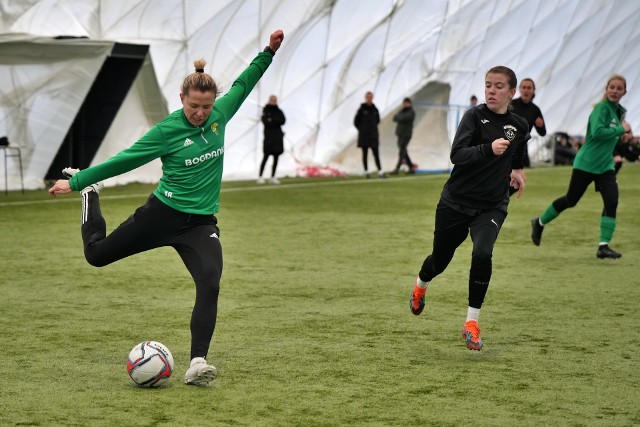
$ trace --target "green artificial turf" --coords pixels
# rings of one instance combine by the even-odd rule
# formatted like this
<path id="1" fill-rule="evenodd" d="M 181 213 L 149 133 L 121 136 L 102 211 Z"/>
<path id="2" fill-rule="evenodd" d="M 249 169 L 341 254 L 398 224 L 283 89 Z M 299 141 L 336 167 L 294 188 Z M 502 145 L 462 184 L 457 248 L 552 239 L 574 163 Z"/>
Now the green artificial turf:
<path id="1" fill-rule="evenodd" d="M 447 175 L 416 175 L 388 178 L 284 179 L 280 186 L 257 186 L 252 182 L 224 182 L 219 218 L 225 263 L 221 286 L 218 323 L 208 360 L 219 368 L 219 377 L 207 389 L 183 385 L 182 377 L 189 361 L 189 321 L 195 292 L 192 281 L 173 248 L 163 248 L 140 254 L 102 268 L 93 268 L 84 261 L 79 230 L 80 202 L 77 194 L 50 200 L 45 191 L 0 195 L 1 320 L 0 425 L 132 425 L 139 426 L 264 425 L 438 425 L 521 425 L 616 426 L 640 424 L 638 303 L 640 299 L 640 165 L 625 165 L 619 174 L 620 198 L 617 229 L 611 246 L 624 254 L 620 260 L 596 260 L 601 199 L 591 186 L 579 204 L 546 227 L 540 248 L 530 243 L 530 220 L 567 189 L 571 168 L 530 168 L 525 196 L 513 202 L 494 251 L 493 278 L 479 321 L 485 346 L 481 352 L 468 351 L 460 334 L 466 313 L 471 241 L 462 244 L 448 269 L 430 284 L 425 312 L 417 318 L 409 312 L 408 300 L 418 269 L 431 248 L 435 206 Z M 145 339 L 161 341 L 172 351 L 177 367 L 168 384 L 155 390 L 136 387 L 126 373 L 126 358 L 132 346 Z M 100 197 L 109 232 L 142 204 L 154 187 L 139 184 L 105 189 Z"/>

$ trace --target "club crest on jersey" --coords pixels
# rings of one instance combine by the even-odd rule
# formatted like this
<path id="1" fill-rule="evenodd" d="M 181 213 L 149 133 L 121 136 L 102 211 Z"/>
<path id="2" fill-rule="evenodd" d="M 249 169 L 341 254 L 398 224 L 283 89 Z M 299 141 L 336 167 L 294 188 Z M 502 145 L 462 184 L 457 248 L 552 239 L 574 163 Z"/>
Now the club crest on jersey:
<path id="1" fill-rule="evenodd" d="M 510 125 L 506 125 L 502 128 L 504 129 L 504 133 L 506 137 L 509 141 L 513 141 L 514 137 L 515 138 L 517 130 L 514 126 Z"/>
<path id="2" fill-rule="evenodd" d="M 218 134 L 217 128 L 218 126 L 218 122 L 214 122 L 211 126 L 211 128 L 212 132 L 214 132 L 217 136 Z"/>

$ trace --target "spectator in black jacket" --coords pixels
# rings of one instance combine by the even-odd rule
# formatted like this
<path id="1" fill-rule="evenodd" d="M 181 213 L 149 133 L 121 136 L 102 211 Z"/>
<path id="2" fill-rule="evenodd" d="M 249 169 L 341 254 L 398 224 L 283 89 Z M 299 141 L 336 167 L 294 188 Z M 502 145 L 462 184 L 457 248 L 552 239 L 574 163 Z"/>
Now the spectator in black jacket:
<path id="1" fill-rule="evenodd" d="M 397 123 L 395 132 L 398 138 L 397 143 L 399 151 L 399 157 L 398 162 L 395 168 L 391 173 L 395 175 L 399 173 L 400 168 L 404 162 L 409 168 L 408 173 L 411 174 L 415 173 L 412 161 L 409 157 L 407 147 L 412 137 L 413 125 L 415 117 L 415 112 L 412 106 L 411 100 L 408 97 L 403 100 L 402 109 L 393 117 L 393 121 Z"/>
<path id="2" fill-rule="evenodd" d="M 517 189 L 519 198 L 524 190 L 523 151 L 526 141 L 530 138 L 528 125 L 522 117 L 512 114 L 508 107 L 516 91 L 517 81 L 515 73 L 507 67 L 499 66 L 490 69 L 485 75 L 485 104 L 481 104 L 466 111 L 456 132 L 451 150 L 450 159 L 454 166 L 450 176 L 445 184 L 436 210 L 432 252 L 424 261 L 417 277 L 410 299 L 410 310 L 415 315 L 419 315 L 425 307 L 425 294 L 429 283 L 446 269 L 453 257 L 456 249 L 471 235 L 473 247 L 468 285 L 468 310 L 462 333 L 469 350 L 481 350 L 483 346 L 478 325 L 479 314 L 492 276 L 492 260 L 493 248 L 507 213 L 510 185 Z"/>
<path id="3" fill-rule="evenodd" d="M 577 152 L 572 145 L 570 136 L 566 133 L 562 132 L 557 132 L 555 135 L 554 158 L 554 165 L 572 165 Z"/>
<path id="4" fill-rule="evenodd" d="M 261 119 L 264 125 L 263 158 L 260 166 L 259 177 L 257 183 L 264 185 L 265 181 L 262 177 L 269 156 L 273 156 L 273 160 L 270 181 L 271 184 L 279 184 L 279 179 L 275 176 L 279 157 L 284 152 L 284 145 L 283 143 L 284 133 L 280 127 L 285 124 L 286 119 L 284 114 L 277 104 L 277 97 L 274 95 L 270 95 L 268 104 L 263 109 L 263 114 Z"/>
<path id="5" fill-rule="evenodd" d="M 368 148 L 372 151 L 380 179 L 386 177 L 382 169 L 379 157 L 379 136 L 378 125 L 380 121 L 379 111 L 373 103 L 373 93 L 369 91 L 365 95 L 365 102 L 361 104 L 354 119 L 354 125 L 358 130 L 358 141 L 357 146 L 362 149 L 362 159 L 364 170 L 364 175 L 369 179 L 368 168 Z"/>

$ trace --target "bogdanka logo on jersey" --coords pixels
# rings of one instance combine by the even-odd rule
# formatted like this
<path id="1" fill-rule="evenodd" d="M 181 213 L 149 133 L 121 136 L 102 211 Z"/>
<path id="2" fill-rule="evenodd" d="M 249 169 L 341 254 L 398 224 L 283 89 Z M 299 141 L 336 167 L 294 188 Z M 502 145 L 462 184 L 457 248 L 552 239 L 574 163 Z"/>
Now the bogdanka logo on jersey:
<path id="1" fill-rule="evenodd" d="M 514 137 L 515 138 L 517 130 L 514 126 L 510 125 L 506 125 L 502 128 L 504 129 L 504 133 L 506 137 L 509 141 L 513 141 Z"/>
<path id="2" fill-rule="evenodd" d="M 224 147 L 220 147 L 220 148 L 213 150 L 202 155 L 198 157 L 195 157 L 191 159 L 185 159 L 185 166 L 190 167 L 198 164 L 218 157 L 224 154 Z"/>
<path id="3" fill-rule="evenodd" d="M 187 138 L 186 137 L 184 144 L 185 148 L 186 147 L 190 145 L 194 144 L 194 143 L 191 139 Z"/>

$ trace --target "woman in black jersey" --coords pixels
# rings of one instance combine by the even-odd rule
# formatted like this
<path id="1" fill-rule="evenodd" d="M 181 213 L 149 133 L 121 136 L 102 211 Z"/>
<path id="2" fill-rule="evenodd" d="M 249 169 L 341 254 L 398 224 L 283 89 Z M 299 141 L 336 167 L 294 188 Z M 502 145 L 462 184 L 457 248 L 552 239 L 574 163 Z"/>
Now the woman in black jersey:
<path id="1" fill-rule="evenodd" d="M 547 132 L 543 116 L 540 109 L 533 101 L 535 94 L 535 82 L 530 78 L 525 78 L 520 83 L 519 89 L 520 97 L 512 100 L 511 104 L 512 112 L 522 117 L 527 121 L 530 133 L 534 126 L 539 136 L 545 136 Z M 525 145 L 523 152 L 525 167 L 530 167 L 530 161 L 526 144 Z"/>
<path id="2" fill-rule="evenodd" d="M 425 307 L 425 294 L 430 281 L 444 271 L 452 259 L 455 251 L 471 233 L 473 248 L 469 278 L 467 319 L 461 332 L 470 350 L 481 350 L 483 346 L 478 325 L 479 312 L 485 298 L 492 272 L 492 251 L 501 227 L 507 215 L 510 185 L 518 189 L 518 199 L 524 190 L 523 151 L 526 141 L 530 138 L 528 124 L 524 119 L 510 112 L 508 108 L 516 90 L 517 80 L 515 73 L 507 67 L 499 66 L 490 69 L 485 76 L 485 103 L 469 109 L 463 116 L 453 142 L 450 157 L 454 166 L 450 176 L 444 187 L 436 210 L 434 236 L 432 253 L 423 262 L 410 299 L 410 309 L 414 315 L 419 315 Z"/>

